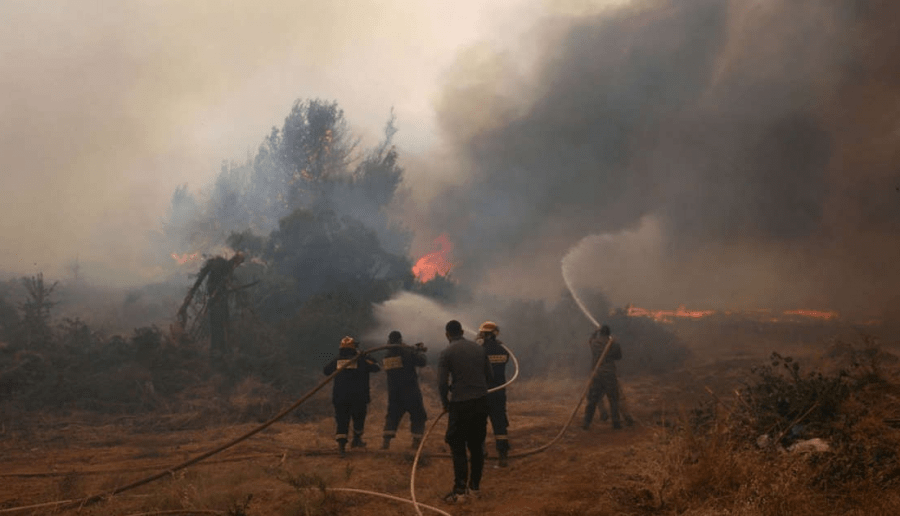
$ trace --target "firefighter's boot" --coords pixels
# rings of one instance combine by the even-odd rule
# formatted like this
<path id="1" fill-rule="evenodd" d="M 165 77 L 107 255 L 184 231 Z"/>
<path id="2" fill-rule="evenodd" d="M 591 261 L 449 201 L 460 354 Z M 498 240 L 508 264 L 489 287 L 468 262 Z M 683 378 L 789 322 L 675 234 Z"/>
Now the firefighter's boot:
<path id="1" fill-rule="evenodd" d="M 507 467 L 508 465 L 508 451 L 506 450 L 501 450 L 503 451 L 498 451 L 499 456 L 498 465 L 500 467 Z"/>
<path id="2" fill-rule="evenodd" d="M 384 436 L 383 441 L 381 448 L 383 450 L 388 450 L 390 447 L 391 438 L 389 437 L 385 437 Z"/>
<path id="3" fill-rule="evenodd" d="M 362 442 L 361 436 L 357 434 L 356 436 L 355 434 L 351 443 L 351 448 L 363 448 L 367 445 L 366 444 L 363 440 Z"/>
<path id="4" fill-rule="evenodd" d="M 345 458 L 346 456 L 346 448 L 347 440 L 345 439 L 340 439 L 336 442 L 338 442 L 338 447 L 339 457 L 341 458 Z"/>

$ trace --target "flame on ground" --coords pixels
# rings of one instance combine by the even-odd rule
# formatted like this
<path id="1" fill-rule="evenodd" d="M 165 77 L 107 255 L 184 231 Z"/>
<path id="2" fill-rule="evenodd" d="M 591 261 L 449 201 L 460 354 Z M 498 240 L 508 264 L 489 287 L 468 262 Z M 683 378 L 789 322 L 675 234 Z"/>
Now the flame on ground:
<path id="1" fill-rule="evenodd" d="M 180 265 L 182 265 L 199 260 L 201 256 L 199 252 L 178 254 L 173 252 L 170 256 Z"/>
<path id="2" fill-rule="evenodd" d="M 795 315 L 817 319 L 828 320 L 837 319 L 839 315 L 836 311 L 820 310 L 798 309 L 796 310 L 788 310 L 783 312 L 784 315 Z"/>
<path id="3" fill-rule="evenodd" d="M 646 317 L 658 322 L 671 323 L 678 319 L 699 319 L 715 315 L 733 316 L 735 315 L 749 317 L 770 322 L 805 320 L 812 319 L 826 321 L 838 320 L 839 312 L 829 310 L 797 309 L 783 311 L 779 313 L 768 309 L 764 309 L 741 311 L 693 310 L 689 310 L 683 305 L 674 310 L 653 310 L 637 307 L 630 304 L 623 310 L 628 317 Z"/>
<path id="4" fill-rule="evenodd" d="M 453 249 L 453 245 L 446 234 L 442 234 L 433 242 L 438 249 L 421 257 L 411 269 L 417 280 L 424 283 L 430 281 L 439 275 L 446 276 L 450 272 L 452 265 L 450 258 Z"/>

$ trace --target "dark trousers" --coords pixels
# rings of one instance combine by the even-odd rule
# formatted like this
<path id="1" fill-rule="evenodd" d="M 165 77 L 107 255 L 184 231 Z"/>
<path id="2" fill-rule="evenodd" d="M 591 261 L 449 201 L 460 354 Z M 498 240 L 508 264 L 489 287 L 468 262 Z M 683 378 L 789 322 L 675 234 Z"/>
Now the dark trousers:
<path id="1" fill-rule="evenodd" d="M 601 371 L 593 380 L 591 387 L 589 391 L 587 403 L 584 415 L 584 425 L 588 426 L 591 422 L 598 406 L 601 402 L 604 395 L 609 400 L 611 422 L 615 425 L 620 423 L 618 382 L 615 375 L 603 374 Z"/>
<path id="2" fill-rule="evenodd" d="M 445 441 L 451 448 L 454 472 L 454 490 L 463 491 L 468 487 L 475 490 L 479 489 L 483 471 L 484 461 L 483 449 L 487 428 L 488 409 L 486 397 L 476 399 L 450 403 L 448 411 L 448 424 L 445 437 Z M 471 471 L 469 471 L 469 462 L 471 462 Z M 468 458 L 466 454 L 467 448 L 469 453 Z"/>
<path id="3" fill-rule="evenodd" d="M 409 413 L 410 419 L 410 426 L 413 437 L 422 438 L 424 434 L 427 417 L 421 394 L 417 396 L 411 396 L 407 399 L 402 398 L 389 398 L 389 399 L 383 434 L 384 438 L 392 438 L 395 436 L 401 420 L 404 414 Z"/>
<path id="4" fill-rule="evenodd" d="M 506 396 L 505 389 L 490 393 L 487 396 L 489 416 L 495 441 L 495 445 L 498 452 L 503 453 L 509 450 L 509 444 L 507 431 L 508 427 L 508 422 L 506 404 Z"/>
<path id="5" fill-rule="evenodd" d="M 367 413 L 367 402 L 334 402 L 336 427 L 336 441 L 348 440 L 348 432 L 351 420 L 352 418 L 354 437 L 362 437 L 364 431 L 365 421 Z"/>

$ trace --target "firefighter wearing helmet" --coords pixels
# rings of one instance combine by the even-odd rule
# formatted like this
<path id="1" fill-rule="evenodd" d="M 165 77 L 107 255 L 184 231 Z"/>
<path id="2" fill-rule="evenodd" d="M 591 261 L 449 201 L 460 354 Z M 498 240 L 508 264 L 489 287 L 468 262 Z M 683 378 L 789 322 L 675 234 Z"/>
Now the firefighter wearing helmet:
<path id="1" fill-rule="evenodd" d="M 351 448 L 363 448 L 366 444 L 362 440 L 367 412 L 367 406 L 370 401 L 369 374 L 380 370 L 378 364 L 367 356 L 359 355 L 358 342 L 353 337 L 347 336 L 341 340 L 338 356 L 328 363 L 323 369 L 324 375 L 330 375 L 343 366 L 334 378 L 332 398 L 335 411 L 336 433 L 335 437 L 338 444 L 340 457 L 344 457 L 351 420 L 353 425 L 353 437 L 351 443 Z"/>
<path id="2" fill-rule="evenodd" d="M 424 434 L 427 415 L 419 385 L 417 369 L 427 365 L 426 349 L 423 343 L 418 343 L 414 346 L 404 345 L 402 334 L 395 330 L 388 335 L 388 345 L 392 346 L 387 352 L 383 362 L 383 368 L 387 376 L 388 404 L 383 433 L 382 449 L 389 449 L 391 440 L 395 437 L 400 421 L 405 413 L 409 413 L 413 448 L 418 448 Z"/>
<path id="3" fill-rule="evenodd" d="M 493 378 L 487 387 L 490 389 L 506 383 L 506 366 L 509 360 L 509 353 L 498 338 L 500 330 L 497 324 L 491 321 L 486 321 L 480 325 L 477 341 L 483 346 L 490 362 L 493 374 Z M 495 446 L 499 456 L 498 465 L 505 468 L 508 464 L 508 454 L 510 447 L 507 430 L 508 426 L 506 403 L 506 388 L 488 393 L 487 398 L 489 409 L 489 417 L 495 439 Z"/>

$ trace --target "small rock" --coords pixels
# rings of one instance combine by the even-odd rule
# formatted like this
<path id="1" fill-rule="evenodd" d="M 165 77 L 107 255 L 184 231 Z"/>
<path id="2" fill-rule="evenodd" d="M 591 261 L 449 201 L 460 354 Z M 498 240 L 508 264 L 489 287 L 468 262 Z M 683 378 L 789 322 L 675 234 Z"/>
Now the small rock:
<path id="1" fill-rule="evenodd" d="M 830 450 L 830 447 L 827 442 L 819 438 L 805 440 L 796 442 L 787 448 L 790 452 L 804 453 L 817 452 L 826 452 Z"/>

